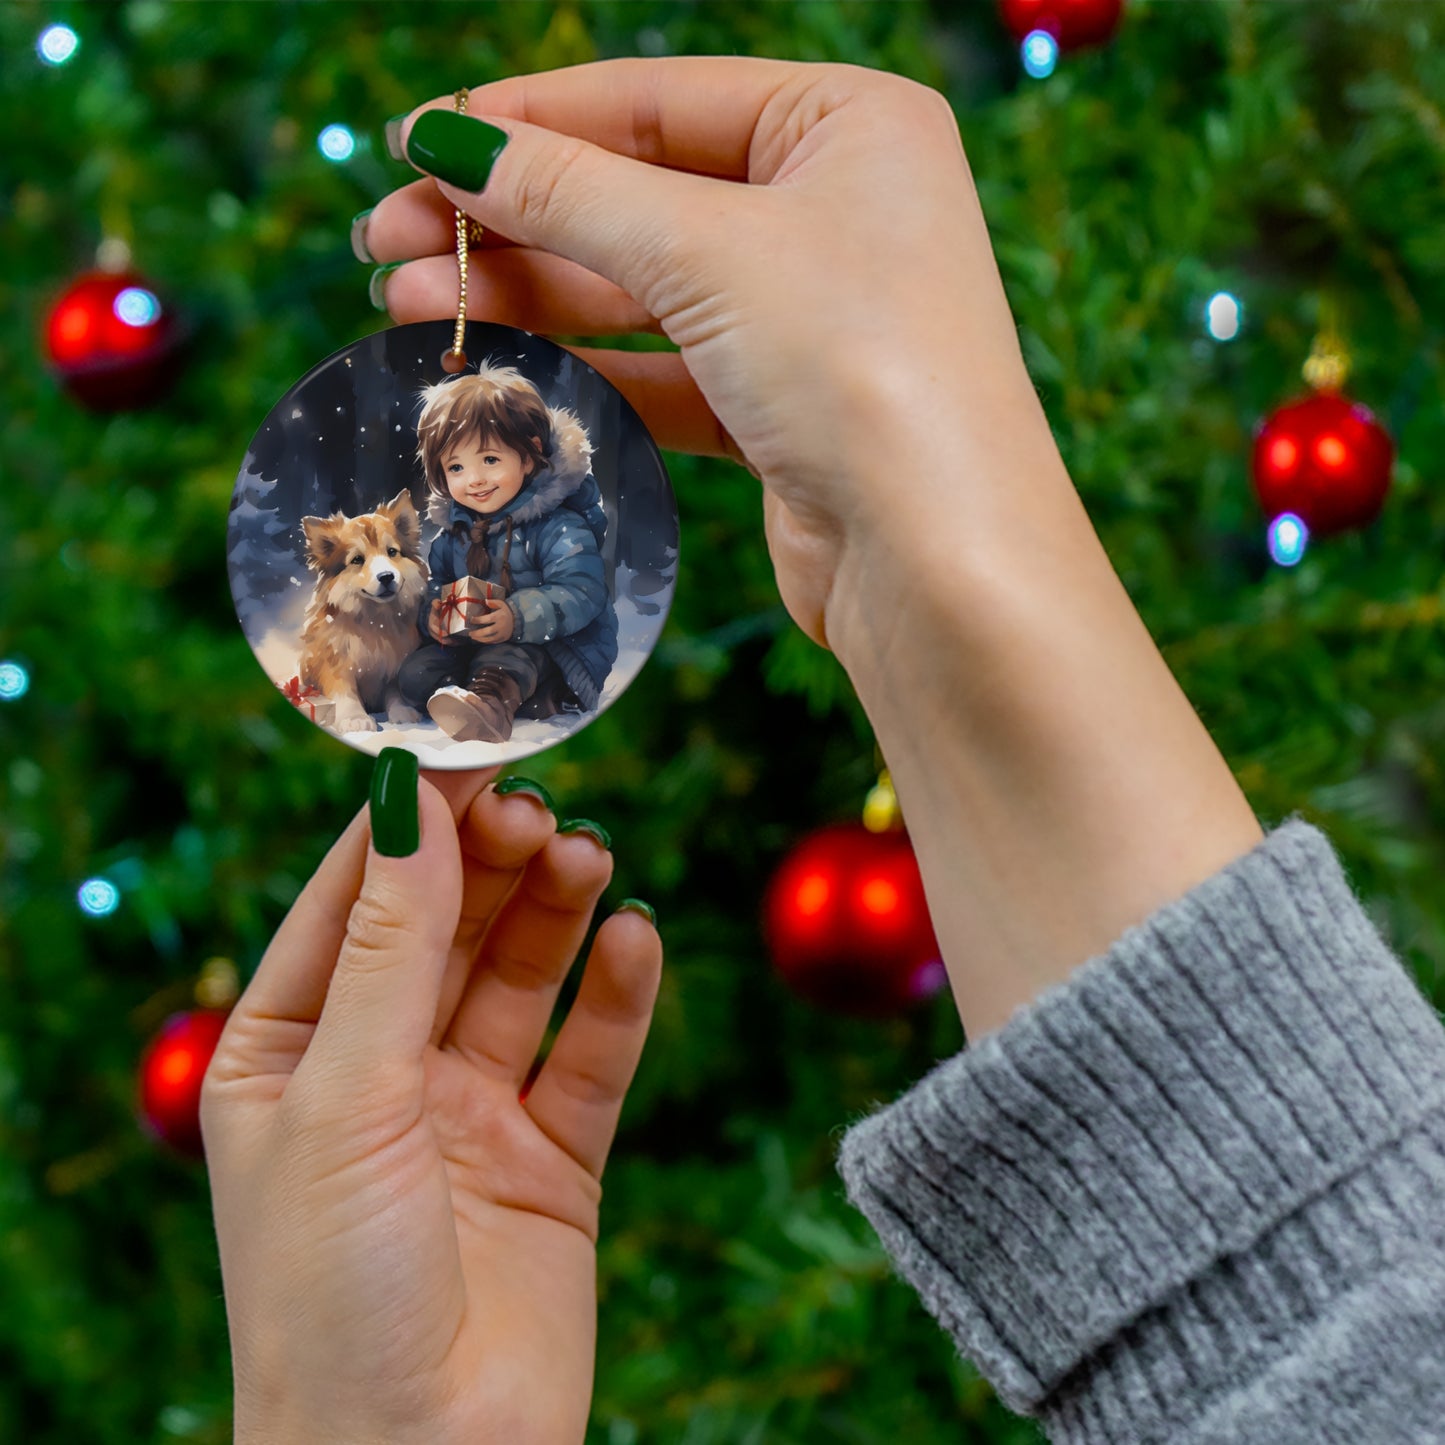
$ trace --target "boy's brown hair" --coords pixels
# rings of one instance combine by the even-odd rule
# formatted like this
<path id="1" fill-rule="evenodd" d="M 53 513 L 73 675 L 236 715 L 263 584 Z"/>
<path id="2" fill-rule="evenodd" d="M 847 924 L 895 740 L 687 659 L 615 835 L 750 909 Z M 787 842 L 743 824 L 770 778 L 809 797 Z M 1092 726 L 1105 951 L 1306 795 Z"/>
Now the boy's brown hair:
<path id="1" fill-rule="evenodd" d="M 444 524 L 452 503 L 444 469 L 445 459 L 455 445 L 475 438 L 479 442 L 493 438 L 532 460 L 531 476 L 551 465 L 553 447 L 551 412 L 536 389 L 515 367 L 482 366 L 477 373 L 467 373 L 423 388 L 423 405 L 417 424 L 419 462 L 425 475 L 433 520 Z"/>

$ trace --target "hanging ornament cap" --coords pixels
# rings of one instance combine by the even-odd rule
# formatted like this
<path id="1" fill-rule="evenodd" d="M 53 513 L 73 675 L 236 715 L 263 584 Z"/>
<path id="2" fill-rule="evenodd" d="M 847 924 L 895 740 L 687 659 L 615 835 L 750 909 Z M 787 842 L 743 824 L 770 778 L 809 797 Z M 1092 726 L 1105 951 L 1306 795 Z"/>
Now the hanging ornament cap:
<path id="1" fill-rule="evenodd" d="M 1321 331 L 1316 337 L 1311 352 L 1302 369 L 1303 378 L 1311 388 L 1318 391 L 1337 392 L 1343 389 L 1350 370 L 1350 360 L 1342 337 L 1332 327 Z"/>
<path id="2" fill-rule="evenodd" d="M 881 833 L 903 828 L 901 812 L 889 771 L 885 768 L 881 771 L 877 782 L 867 795 L 863 809 L 862 822 L 871 833 Z"/>
<path id="3" fill-rule="evenodd" d="M 116 235 L 109 235 L 102 240 L 96 252 L 96 266 L 98 270 L 114 273 L 123 273 L 130 269 L 132 257 L 131 247 L 125 239 Z"/>
<path id="4" fill-rule="evenodd" d="M 196 1002 L 200 1007 L 210 1009 L 230 1009 L 239 997 L 239 981 L 237 967 L 231 959 L 218 956 L 208 959 L 204 964 L 194 991 Z"/>

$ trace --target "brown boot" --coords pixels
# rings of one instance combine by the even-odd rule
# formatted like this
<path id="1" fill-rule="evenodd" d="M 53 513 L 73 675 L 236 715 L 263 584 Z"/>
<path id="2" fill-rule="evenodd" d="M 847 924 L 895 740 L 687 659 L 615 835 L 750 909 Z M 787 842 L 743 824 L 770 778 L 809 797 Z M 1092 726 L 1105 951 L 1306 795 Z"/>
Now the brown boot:
<path id="1" fill-rule="evenodd" d="M 467 690 L 450 686 L 434 693 L 427 703 L 428 714 L 447 735 L 458 741 L 506 742 L 510 737 L 515 714 L 522 701 L 520 686 L 509 674 L 497 667 L 484 668 L 471 682 Z"/>

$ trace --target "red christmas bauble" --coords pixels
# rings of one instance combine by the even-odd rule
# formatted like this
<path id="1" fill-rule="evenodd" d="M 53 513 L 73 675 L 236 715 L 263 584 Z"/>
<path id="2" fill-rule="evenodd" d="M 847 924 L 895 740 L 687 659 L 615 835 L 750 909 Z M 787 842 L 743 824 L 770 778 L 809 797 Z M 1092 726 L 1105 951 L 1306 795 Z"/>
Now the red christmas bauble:
<path id="1" fill-rule="evenodd" d="M 1379 515 L 1389 488 L 1394 452 L 1392 439 L 1367 408 L 1333 392 L 1319 392 L 1279 407 L 1257 428 L 1252 455 L 1253 486 L 1262 508 L 1270 519 L 1289 511 L 1300 517 L 1313 535 L 1322 536 L 1368 525 Z"/>
<path id="2" fill-rule="evenodd" d="M 1021 42 L 1035 30 L 1043 30 L 1052 35 L 1063 52 L 1107 41 L 1116 29 L 1123 9 L 1123 0 L 999 0 L 999 12 L 1003 22 L 1015 39 Z"/>
<path id="3" fill-rule="evenodd" d="M 131 272 L 96 271 L 81 276 L 60 296 L 49 313 L 45 328 L 45 348 L 50 363 L 74 397 L 95 410 L 116 410 L 140 407 L 157 399 L 174 378 L 179 356 L 180 330 L 176 318 L 145 279 Z"/>
<path id="4" fill-rule="evenodd" d="M 139 1115 L 142 1123 L 151 1133 L 182 1153 L 200 1158 L 204 1155 L 199 1116 L 201 1086 L 229 1014 L 228 1010 L 204 1009 L 173 1015 L 167 1019 L 142 1056 L 139 1068 Z"/>
<path id="5" fill-rule="evenodd" d="M 795 993 L 832 1011 L 862 1017 L 897 1014 L 934 995 L 946 981 L 913 850 L 904 831 L 874 833 L 857 823 L 828 826 L 808 836 L 787 856 L 772 879 L 764 903 L 764 931 L 776 970 Z"/>

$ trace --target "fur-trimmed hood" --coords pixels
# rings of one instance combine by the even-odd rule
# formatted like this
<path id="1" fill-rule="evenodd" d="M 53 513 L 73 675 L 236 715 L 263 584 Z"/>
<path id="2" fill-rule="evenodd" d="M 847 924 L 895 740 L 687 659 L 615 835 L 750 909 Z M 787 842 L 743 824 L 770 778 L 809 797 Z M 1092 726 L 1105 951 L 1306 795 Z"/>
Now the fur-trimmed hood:
<path id="1" fill-rule="evenodd" d="M 495 513 L 486 514 L 488 521 L 511 519 L 519 525 L 542 518 L 553 511 L 585 486 L 590 476 L 593 448 L 579 419 L 569 408 L 548 408 L 553 428 L 553 455 L 551 465 L 530 477 L 512 501 Z M 445 529 L 460 521 L 471 523 L 480 515 L 447 496 L 431 493 L 427 516 L 433 524 Z"/>
<path id="2" fill-rule="evenodd" d="M 446 496 L 442 525 L 430 544 L 428 595 L 418 615 L 417 629 L 434 646 L 428 626 L 430 607 L 456 580 L 469 576 L 500 583 L 515 622 L 510 642 L 544 650 L 558 669 L 575 702 L 584 709 L 595 708 L 619 651 L 618 624 L 604 552 L 608 533 L 607 511 L 591 466 L 592 448 L 579 418 L 564 408 L 548 408 L 553 430 L 551 464 L 530 477 L 514 498 L 497 512 L 480 514 Z"/>

